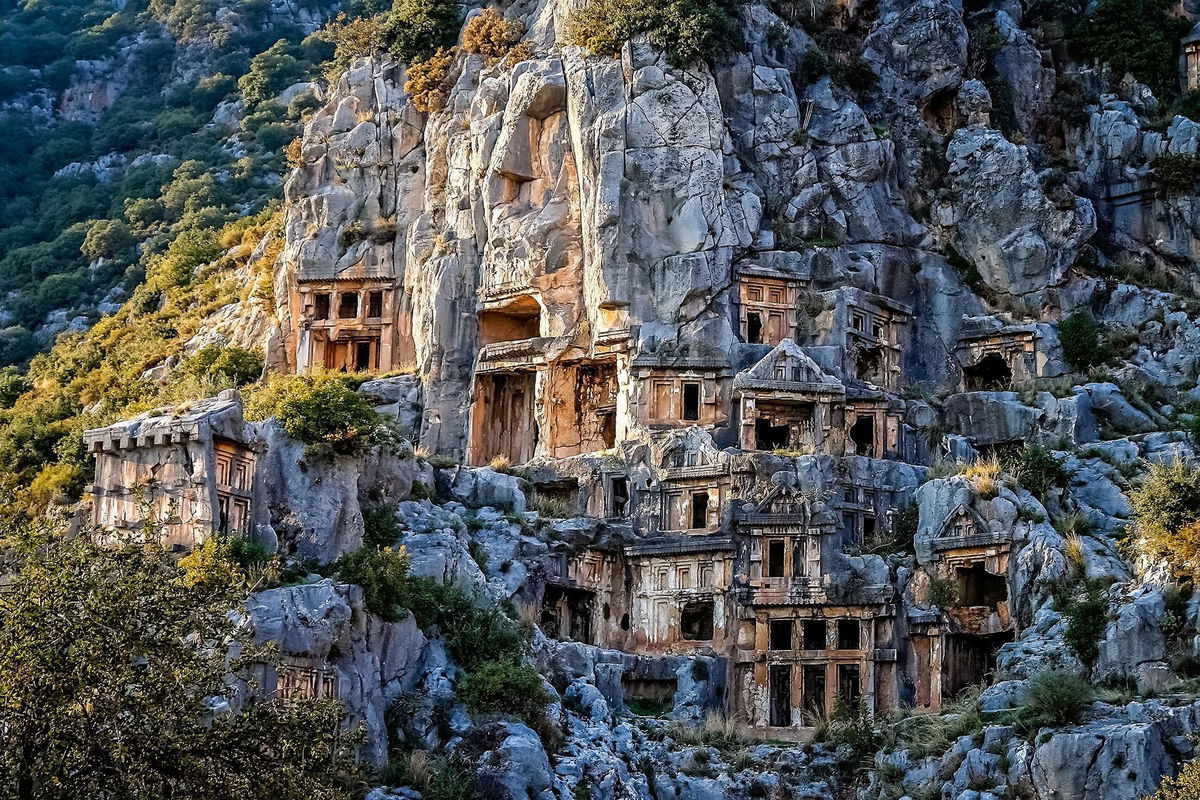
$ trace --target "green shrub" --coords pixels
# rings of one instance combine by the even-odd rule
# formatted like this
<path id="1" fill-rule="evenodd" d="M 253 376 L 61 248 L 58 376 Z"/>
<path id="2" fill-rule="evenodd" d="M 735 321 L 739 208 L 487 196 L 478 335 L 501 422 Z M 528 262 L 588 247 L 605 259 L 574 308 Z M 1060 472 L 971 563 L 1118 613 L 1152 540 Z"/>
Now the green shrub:
<path id="1" fill-rule="evenodd" d="M 1094 697 L 1094 688 L 1081 676 L 1065 672 L 1050 671 L 1038 674 L 1031 680 L 1028 696 L 1024 704 L 1016 713 L 1017 727 L 1029 735 L 1041 728 L 1054 728 L 1077 724 L 1081 721 L 1085 710 Z"/>
<path id="2" fill-rule="evenodd" d="M 719 0 L 669 0 L 664 3 L 655 3 L 650 0 L 593 0 L 571 14 L 568 26 L 568 39 L 598 55 L 616 55 L 625 42 L 638 34 L 646 34 L 651 44 L 666 54 L 672 65 L 682 67 L 703 60 L 711 60 L 731 46 L 738 34 L 737 20 L 731 8 Z"/>
<path id="3" fill-rule="evenodd" d="M 261 376 L 263 368 L 263 360 L 260 353 L 234 345 L 219 346 L 210 344 L 198 350 L 179 366 L 180 375 L 213 379 L 219 383 L 234 387 L 244 386 L 258 380 Z"/>
<path id="4" fill-rule="evenodd" d="M 462 22 L 458 3 L 453 0 L 397 0 L 384 26 L 383 36 L 388 49 L 399 59 L 408 62 L 427 59 L 440 49 L 448 49 L 454 46 Z"/>
<path id="5" fill-rule="evenodd" d="M 430 771 L 431 777 L 423 792 L 424 800 L 473 800 L 478 796 L 474 787 L 475 765 L 467 756 L 458 752 L 454 752 L 435 761 L 433 767 Z"/>
<path id="6" fill-rule="evenodd" d="M 448 650 L 456 662 L 468 670 L 488 661 L 505 660 L 516 661 L 522 652 L 524 644 L 513 622 L 493 605 L 482 605 L 458 588 L 424 577 L 412 577 L 407 582 L 403 605 L 410 610 L 423 630 L 435 628 L 445 638 Z"/>
<path id="7" fill-rule="evenodd" d="M 216 73 L 202 77 L 198 80 L 188 96 L 189 104 L 197 111 L 211 113 L 220 102 L 237 90 L 237 81 L 233 76 L 222 73 Z"/>
<path id="8" fill-rule="evenodd" d="M 1086 311 L 1080 310 L 1074 312 L 1060 322 L 1058 333 L 1066 360 L 1078 371 L 1085 372 L 1107 360 L 1102 345 L 1101 331 L 1092 315 Z"/>
<path id="9" fill-rule="evenodd" d="M 222 255 L 223 250 L 215 235 L 214 231 L 206 229 L 190 229 L 182 232 L 172 240 L 165 253 L 152 267 L 148 277 L 160 285 L 169 286 L 184 286 L 191 280 L 197 267 L 215 260 Z"/>
<path id="10" fill-rule="evenodd" d="M 385 441 L 387 436 L 379 416 L 362 396 L 353 390 L 348 379 L 334 374 L 320 373 L 311 375 L 274 376 L 262 390 L 252 395 L 247 403 L 246 412 L 249 419 L 263 419 L 273 416 L 290 437 L 306 444 L 328 446 L 336 454 L 352 454 L 367 446 Z"/>
<path id="11" fill-rule="evenodd" d="M 279 39 L 271 47 L 251 58 L 249 71 L 237 81 L 237 86 L 243 97 L 247 110 L 274 97 L 282 90 L 306 77 L 309 66 L 303 63 L 292 54 L 292 48 L 286 39 Z"/>
<path id="12" fill-rule="evenodd" d="M 1087 89 L 1076 77 L 1061 74 L 1056 81 L 1056 90 L 1051 102 L 1051 108 L 1055 115 L 1067 122 L 1077 126 L 1085 124 L 1091 116 L 1089 107 L 1098 103 L 1098 97 Z"/>
<path id="13" fill-rule="evenodd" d="M 1180 97 L 1176 104 L 1176 112 L 1180 115 L 1184 116 L 1194 121 L 1200 121 L 1200 89 L 1193 89 Z"/>
<path id="14" fill-rule="evenodd" d="M 396 516 L 396 509 L 389 505 L 372 505 L 363 507 L 362 511 L 364 526 L 364 545 L 368 547 L 384 548 L 394 546 L 404 530 Z"/>
<path id="15" fill-rule="evenodd" d="M 929 591 L 929 601 L 932 605 L 942 608 L 948 608 L 954 605 L 958 597 L 958 586 L 955 580 L 948 578 L 935 577 L 930 580 Z"/>
<path id="16" fill-rule="evenodd" d="M 1055 608 L 1069 620 L 1064 639 L 1068 645 L 1084 665 L 1090 667 L 1098 656 L 1098 645 L 1105 635 L 1108 619 L 1108 602 L 1107 593 L 1109 582 L 1102 578 L 1072 580 L 1057 587 L 1054 593 Z"/>
<path id="17" fill-rule="evenodd" d="M 334 45 L 333 57 L 323 67 L 324 74 L 330 84 L 336 84 L 338 78 L 356 58 L 372 55 L 384 47 L 386 16 L 382 15 L 367 17 L 348 17 L 343 11 L 313 35 L 317 38 Z"/>
<path id="18" fill-rule="evenodd" d="M 836 699 L 833 711 L 819 728 L 821 735 L 819 740 L 836 748 L 847 748 L 851 756 L 841 763 L 845 767 L 862 768 L 867 757 L 880 749 L 881 737 L 868 710 L 864 699 L 860 699 L 855 702 L 848 701 L 840 696 Z"/>
<path id="19" fill-rule="evenodd" d="M 110 258 L 129 255 L 135 243 L 128 227 L 122 220 L 97 220 L 90 225 L 81 248 L 81 253 L 89 259 Z"/>
<path id="20" fill-rule="evenodd" d="M 832 76 L 835 81 L 856 92 L 864 92 L 873 88 L 877 82 L 877 77 L 869 62 L 861 58 L 856 58 L 835 64 L 832 70 Z"/>
<path id="21" fill-rule="evenodd" d="M 358 551 L 344 555 L 332 566 L 340 580 L 363 587 L 365 604 L 368 610 L 387 621 L 395 621 L 401 618 L 402 612 L 408 601 L 410 581 L 408 574 L 410 560 L 405 549 L 363 547 Z"/>
<path id="22" fill-rule="evenodd" d="M 1168 197 L 1192 194 L 1200 183 L 1200 157 L 1190 154 L 1164 153 L 1153 158 L 1150 163 L 1153 173 L 1153 180 L 1162 194 Z"/>
<path id="23" fill-rule="evenodd" d="M 1100 0 L 1092 12 L 1071 32 L 1070 43 L 1077 55 L 1110 64 L 1119 80 L 1125 72 L 1132 73 L 1138 80 L 1150 86 L 1159 97 L 1173 97 L 1178 90 L 1178 70 L 1177 49 L 1180 38 L 1190 29 L 1191 23 L 1173 13 L 1174 3 L 1170 0 Z"/>
<path id="24" fill-rule="evenodd" d="M 893 518 L 892 527 L 892 534 L 894 539 L 903 546 L 911 546 L 918 530 L 920 514 L 918 505 L 914 502 L 897 512 Z"/>
<path id="25" fill-rule="evenodd" d="M 1063 459 L 1048 448 L 1040 445 L 1029 445 L 1014 452 L 1005 455 L 1002 459 L 1002 469 L 1016 479 L 1036 497 L 1044 501 L 1051 488 L 1066 486 L 1070 477 L 1063 466 Z"/>
<path id="26" fill-rule="evenodd" d="M 1182 576 L 1195 576 L 1200 568 L 1200 470 L 1191 462 L 1178 460 L 1169 464 L 1151 464 L 1145 479 L 1129 495 L 1135 513 L 1132 528 L 1134 546 L 1140 554 L 1148 558 L 1165 558 L 1175 572 Z"/>
<path id="27" fill-rule="evenodd" d="M 495 713 L 514 714 L 529 723 L 543 715 L 546 704 L 550 702 L 550 695 L 545 689 L 540 675 L 534 668 L 505 661 L 490 661 L 482 664 L 467 674 L 459 687 L 459 693 L 472 713 Z"/>

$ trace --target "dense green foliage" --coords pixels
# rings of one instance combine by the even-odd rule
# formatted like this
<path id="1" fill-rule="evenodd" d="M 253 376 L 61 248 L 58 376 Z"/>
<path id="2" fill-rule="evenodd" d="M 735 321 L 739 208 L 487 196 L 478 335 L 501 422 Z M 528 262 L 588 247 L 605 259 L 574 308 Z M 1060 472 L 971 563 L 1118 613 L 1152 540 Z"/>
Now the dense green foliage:
<path id="1" fill-rule="evenodd" d="M 1111 582 L 1103 579 L 1087 579 L 1079 578 L 1065 582 L 1054 588 L 1054 602 L 1057 610 L 1067 618 L 1068 626 L 1064 639 L 1084 665 L 1090 667 L 1098 656 L 1098 645 L 1104 636 L 1108 621 L 1108 588 Z"/>
<path id="2" fill-rule="evenodd" d="M 452 47 L 457 39 L 461 23 L 461 17 L 458 3 L 453 0 L 397 0 L 385 26 L 385 39 L 388 49 L 398 58 L 405 61 L 424 60 L 440 49 Z"/>
<path id="3" fill-rule="evenodd" d="M 1028 734 L 1045 727 L 1055 728 L 1080 723 L 1083 714 L 1095 693 L 1090 684 L 1081 676 L 1064 672 L 1045 672 L 1037 675 L 1030 681 L 1028 698 L 1016 713 L 1017 726 Z"/>
<path id="4" fill-rule="evenodd" d="M 1194 193 L 1200 185 L 1200 157 L 1190 154 L 1164 153 L 1151 160 L 1150 165 L 1153 171 L 1153 181 L 1163 195 L 1170 197 Z"/>
<path id="5" fill-rule="evenodd" d="M 14 315 L 9 327 L 0 332 L 0 362 L 19 363 L 28 360 L 40 346 L 30 333 L 54 309 L 76 308 L 90 315 L 115 285 L 131 291 L 175 237 L 194 231 L 211 234 L 234 217 L 259 210 L 280 192 L 276 176 L 282 167 L 281 146 L 299 132 L 298 119 L 316 101 L 300 98 L 286 109 L 270 101 L 278 90 L 313 73 L 333 48 L 293 27 L 272 23 L 269 4 L 255 0 L 239 4 L 235 15 L 218 20 L 215 5 L 192 0 L 172 4 L 135 0 L 119 7 L 95 0 L 53 0 L 24 4 L 0 16 L 0 121 L 7 133 L 0 145 L 0 203 L 8 212 L 0 223 L 0 293 L 9 294 L 4 307 Z M 89 67 L 76 60 L 112 59 L 114 97 L 110 105 L 93 107 L 75 97 L 70 118 L 41 119 L 35 109 L 41 90 L 56 98 Z M 219 102 L 240 98 L 246 105 L 240 130 L 209 124 Z M 103 156 L 116 166 L 102 177 L 86 165 Z M 230 133 L 238 134 L 239 148 L 222 147 Z M 100 81 L 107 81 L 105 66 L 100 65 Z M 78 161 L 84 168 L 62 169 Z"/>
<path id="6" fill-rule="evenodd" d="M 535 669 L 529 666 L 499 661 L 491 661 L 483 664 L 465 677 L 459 688 L 460 694 L 472 713 L 506 713 L 513 714 L 532 724 L 543 714 L 546 704 L 550 702 L 550 696 L 544 687 L 541 676 Z"/>
<path id="7" fill-rule="evenodd" d="M 344 555 L 335 562 L 333 569 L 342 581 L 355 584 L 363 588 L 367 609 L 384 620 L 393 621 L 400 619 L 404 609 L 409 603 L 409 557 L 404 549 L 364 547 L 357 551 Z"/>
<path id="8" fill-rule="evenodd" d="M 186 240 L 172 250 L 150 260 L 147 277 L 118 312 L 101 320 L 88 331 L 64 336 L 52 351 L 34 358 L 24 379 L 7 372 L 4 385 L 10 396 L 0 411 L 0 492 L 11 494 L 32 485 L 36 491 L 19 495 L 23 503 L 36 507 L 76 499 L 93 465 L 82 450 L 81 431 L 162 405 L 211 395 L 239 384 L 256 368 L 257 356 L 241 349 L 220 350 L 203 349 L 184 361 L 182 370 L 173 383 L 163 384 L 147 372 L 182 353 L 185 342 L 197 333 L 204 315 L 240 298 L 247 289 L 237 270 L 250 268 L 256 276 L 270 271 L 273 255 L 254 265 L 246 262 L 256 243 L 275 229 L 279 218 L 269 211 L 228 224 L 215 238 L 232 246 L 213 262 L 195 266 L 193 245 Z"/>
<path id="9" fill-rule="evenodd" d="M 342 711 L 335 701 L 304 701 L 284 704 L 250 700 L 241 714 L 207 715 L 206 698 L 228 696 L 226 653 L 206 643 L 238 640 L 243 652 L 234 669 L 272 656 L 240 637 L 228 612 L 241 600 L 242 583 L 214 576 L 238 577 L 236 564 L 206 571 L 201 580 L 157 546 L 112 542 L 100 547 L 88 536 L 68 538 L 41 533 L 23 538 L 13 582 L 0 596 L 0 794 L 21 800 L 92 797 L 132 800 L 160 797 L 194 800 L 318 798 L 329 800 L 353 796 L 359 787 L 353 755 L 357 737 L 342 728 Z"/>
<path id="10" fill-rule="evenodd" d="M 1003 471 L 1015 478 L 1036 497 L 1044 501 L 1052 489 L 1065 486 L 1070 478 L 1063 465 L 1063 458 L 1055 454 L 1047 447 L 1040 445 L 1027 445 L 1003 456 L 1001 462 Z"/>
<path id="11" fill-rule="evenodd" d="M 1074 312 L 1060 322 L 1058 332 L 1064 355 L 1069 364 L 1082 373 L 1103 362 L 1106 356 L 1103 349 L 1100 329 L 1092 315 L 1086 311 L 1079 310 Z"/>
<path id="12" fill-rule="evenodd" d="M 445 638 L 449 652 L 456 662 L 469 671 L 491 661 L 517 661 L 524 649 L 524 642 L 512 621 L 493 605 L 480 603 L 455 586 L 439 583 L 429 578 L 411 577 L 407 589 L 406 606 L 412 612 L 423 629 L 435 630 Z"/>
<path id="13" fill-rule="evenodd" d="M 1173 570 L 1182 576 L 1195 576 L 1200 568 L 1200 470 L 1192 463 L 1181 460 L 1166 464 L 1152 464 L 1146 477 L 1129 495 L 1135 514 L 1132 527 L 1133 539 L 1138 554 L 1148 558 L 1165 558 Z"/>
<path id="14" fill-rule="evenodd" d="M 818 729 L 820 740 L 831 746 L 846 750 L 848 757 L 839 763 L 844 769 L 862 766 L 867 758 L 879 749 L 882 739 L 875 726 L 875 722 L 863 699 L 851 702 L 839 696 L 836 700 L 831 714 Z"/>
<path id="15" fill-rule="evenodd" d="M 369 505 L 362 508 L 364 528 L 364 545 L 368 547 L 383 548 L 393 547 L 404 530 L 396 517 L 396 509 L 388 505 Z"/>
<path id="16" fill-rule="evenodd" d="M 245 407 L 248 418 L 259 419 L 274 417 L 284 431 L 292 438 L 309 445 L 329 447 L 334 454 L 351 454 L 371 445 L 390 441 L 388 430 L 379 414 L 375 412 L 363 396 L 356 392 L 351 379 L 333 372 L 301 375 L 273 376 L 262 389 L 252 396 Z"/>
<path id="17" fill-rule="evenodd" d="M 1192 23 L 1174 13 L 1175 4 L 1170 0 L 1100 0 L 1093 10 L 1074 30 L 1071 39 L 1073 48 L 1078 56 L 1107 63 L 1116 71 L 1118 79 L 1126 72 L 1132 73 L 1135 78 L 1151 87 L 1161 97 L 1173 98 L 1178 92 L 1178 41 L 1190 28 Z"/>
<path id="18" fill-rule="evenodd" d="M 263 360 L 260 353 L 236 346 L 221 346 L 209 345 L 198 350 L 184 361 L 177 369 L 178 376 L 182 378 L 191 377 L 203 380 L 209 380 L 237 387 L 243 386 L 256 381 L 261 377 L 263 369 Z"/>
<path id="19" fill-rule="evenodd" d="M 929 604 L 942 608 L 948 608 L 954 605 L 958 596 L 958 586 L 955 580 L 948 578 L 935 577 L 930 580 L 929 591 Z"/>
<path id="20" fill-rule="evenodd" d="M 638 34 L 646 34 L 651 44 L 664 51 L 674 66 L 685 66 L 706 59 L 710 60 L 729 48 L 735 40 L 738 27 L 732 8 L 721 0 L 670 0 L 660 3 L 643 0 L 593 0 L 574 12 L 570 19 L 568 36 L 571 41 L 599 55 L 615 55 L 627 40 Z"/>

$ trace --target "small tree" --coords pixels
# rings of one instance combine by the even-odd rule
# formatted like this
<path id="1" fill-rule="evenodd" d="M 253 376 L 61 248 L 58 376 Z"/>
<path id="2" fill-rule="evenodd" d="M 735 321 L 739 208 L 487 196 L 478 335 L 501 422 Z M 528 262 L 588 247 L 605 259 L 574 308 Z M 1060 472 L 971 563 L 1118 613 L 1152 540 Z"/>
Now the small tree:
<path id="1" fill-rule="evenodd" d="M 729 7 L 718 0 L 670 0 L 664 3 L 656 3 L 649 0 L 593 0 L 572 13 L 569 23 L 568 37 L 572 43 L 582 46 L 599 55 L 617 54 L 626 41 L 644 32 L 654 46 L 665 52 L 673 66 L 683 67 L 702 60 L 712 58 L 727 49 L 735 39 L 737 21 Z"/>
<path id="2" fill-rule="evenodd" d="M 20 551 L 20 566 L 0 597 L 0 795 L 21 800 L 98 797 L 120 800 L 169 797 L 192 800 L 350 798 L 361 774 L 352 757 L 357 738 L 342 730 L 342 708 L 334 701 L 302 701 L 288 704 L 248 701 L 240 712 L 213 715 L 211 698 L 229 697 L 232 687 L 226 644 L 238 640 L 244 657 L 231 666 L 268 656 L 235 629 L 230 613 L 242 599 L 238 582 L 220 578 L 238 573 L 236 565 L 208 573 L 205 580 L 188 580 L 188 573 L 161 547 L 108 536 L 102 547 L 87 534 L 68 539 L 56 532 L 25 532 L 30 545 Z"/>
<path id="3" fill-rule="evenodd" d="M 510 662 L 493 661 L 484 663 L 466 676 L 460 688 L 464 701 L 472 712 L 488 712 L 513 714 L 532 724 L 541 714 L 550 698 L 537 671 L 531 667 Z"/>
<path id="4" fill-rule="evenodd" d="M 340 557 L 334 567 L 340 580 L 362 586 L 367 609 L 386 621 L 398 621 L 409 600 L 408 572 L 410 560 L 405 549 L 364 547 L 357 551 Z"/>
<path id="5" fill-rule="evenodd" d="M 324 69 L 326 78 L 332 85 L 342 73 L 356 58 L 372 55 L 384 47 L 385 39 L 385 18 L 381 16 L 375 17 L 349 17 L 344 13 L 339 13 L 336 18 L 325 25 L 314 36 L 335 46 L 332 59 L 326 63 Z"/>
<path id="6" fill-rule="evenodd" d="M 1177 49 L 1179 40 L 1191 28 L 1191 22 L 1174 14 L 1172 0 L 1100 0 L 1092 12 L 1079 24 L 1070 37 L 1073 48 L 1079 56 L 1104 62 L 1111 66 L 1119 78 L 1126 72 L 1132 73 L 1136 79 L 1148 85 L 1161 97 L 1172 97 L 1178 92 L 1178 72 Z"/>
<path id="7" fill-rule="evenodd" d="M 396 0 L 386 25 L 384 35 L 387 46 L 396 57 L 405 61 L 411 61 L 427 59 L 440 49 L 449 49 L 455 44 L 461 23 L 461 17 L 458 3 L 453 0 Z"/>
<path id="8" fill-rule="evenodd" d="M 126 255 L 131 251 L 135 242 L 127 225 L 122 220 L 97 220 L 91 224 L 81 247 L 82 254 L 90 259 L 109 258 Z"/>
<path id="9" fill-rule="evenodd" d="M 1077 371 L 1084 372 L 1104 361 L 1107 355 L 1102 346 L 1100 329 L 1092 315 L 1086 311 L 1080 310 L 1074 312 L 1060 322 L 1058 334 L 1065 358 Z"/>
<path id="10" fill-rule="evenodd" d="M 505 57 L 525 32 L 524 25 L 518 21 L 507 20 L 494 8 L 489 7 L 469 21 L 463 31 L 462 47 L 465 52 L 482 55 L 490 65 Z"/>
<path id="11" fill-rule="evenodd" d="M 249 71 L 239 79 L 237 85 L 248 108 L 271 99 L 288 86 L 304 78 L 306 74 L 306 65 L 295 57 L 287 40 L 280 39 L 267 49 L 252 58 Z"/>
<path id="12" fill-rule="evenodd" d="M 452 50 L 439 49 L 426 59 L 414 60 L 407 70 L 404 91 L 409 94 L 413 107 L 424 113 L 435 113 L 443 109 L 448 97 L 450 68 L 453 62 L 454 54 Z"/>
<path id="13" fill-rule="evenodd" d="M 251 397 L 245 410 L 250 419 L 264 419 L 273 415 L 282 429 L 292 438 L 309 445 L 327 447 L 335 454 L 352 454 L 387 438 L 381 418 L 360 394 L 354 391 L 346 377 L 330 373 L 320 373 L 311 375 L 274 376 L 261 391 Z"/>
<path id="14" fill-rule="evenodd" d="M 232 387 L 244 386 L 259 379 L 263 369 L 263 360 L 261 354 L 235 345 L 220 346 L 208 345 L 198 350 L 180 366 L 180 375 L 213 379 L 222 384 Z"/>
<path id="15" fill-rule="evenodd" d="M 1164 557 L 1178 574 L 1194 576 L 1200 568 L 1200 472 L 1192 462 L 1178 460 L 1169 464 L 1152 464 L 1146 477 L 1130 494 L 1134 512 L 1133 530 L 1135 545 L 1141 555 L 1152 558 Z"/>

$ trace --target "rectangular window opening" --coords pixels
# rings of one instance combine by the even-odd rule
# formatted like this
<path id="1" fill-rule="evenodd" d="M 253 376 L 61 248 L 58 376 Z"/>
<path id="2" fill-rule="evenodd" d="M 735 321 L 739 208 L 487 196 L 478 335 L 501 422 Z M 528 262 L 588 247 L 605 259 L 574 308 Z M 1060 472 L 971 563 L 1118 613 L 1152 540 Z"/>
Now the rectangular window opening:
<path id="1" fill-rule="evenodd" d="M 793 647 L 793 621 L 789 619 L 783 620 L 770 620 L 769 625 L 769 648 L 772 650 L 791 650 Z"/>
<path id="2" fill-rule="evenodd" d="M 767 565 L 767 572 L 766 577 L 771 578 L 779 578 L 784 577 L 784 568 L 785 544 L 783 540 L 772 540 L 768 542 Z"/>
<path id="3" fill-rule="evenodd" d="M 358 312 L 359 297 L 357 292 L 346 292 L 339 295 L 338 317 L 344 319 L 348 319 L 357 318 Z"/>
<path id="4" fill-rule="evenodd" d="M 368 312 L 367 316 L 370 318 L 379 318 L 383 316 L 383 291 L 371 291 L 368 296 Z"/>
<path id="5" fill-rule="evenodd" d="M 827 622 L 824 620 L 805 620 L 803 623 L 802 633 L 804 650 L 825 650 L 827 647 Z"/>
<path id="6" fill-rule="evenodd" d="M 691 500 L 691 523 L 690 527 L 693 529 L 702 529 L 708 527 L 708 518 L 709 496 L 707 492 L 692 493 Z"/>
<path id="7" fill-rule="evenodd" d="M 839 650 L 857 650 L 861 649 L 861 625 L 858 619 L 846 619 L 837 621 L 837 641 Z"/>
<path id="8" fill-rule="evenodd" d="M 355 370 L 360 372 L 372 369 L 371 356 L 371 341 L 359 341 L 355 343 Z"/>
<path id="9" fill-rule="evenodd" d="M 699 601 L 685 604 L 681 612 L 680 625 L 681 635 L 684 640 L 709 641 L 713 639 L 714 633 L 714 603 L 710 601 Z"/>
<path id="10" fill-rule="evenodd" d="M 752 312 L 747 314 L 747 327 L 746 338 L 748 343 L 762 343 L 762 336 L 763 324 L 761 314 L 757 312 Z"/>
<path id="11" fill-rule="evenodd" d="M 610 511 L 610 516 L 616 517 L 623 516 L 627 513 L 629 500 L 629 484 L 627 476 L 614 476 L 611 478 Z"/>
<path id="12" fill-rule="evenodd" d="M 328 320 L 330 315 L 330 295 L 327 293 L 319 293 L 314 296 L 314 319 L 319 321 Z"/>
<path id="13" fill-rule="evenodd" d="M 698 421 L 700 418 L 700 384 L 692 382 L 685 382 L 682 387 L 683 397 L 683 403 L 682 416 L 685 421 Z"/>

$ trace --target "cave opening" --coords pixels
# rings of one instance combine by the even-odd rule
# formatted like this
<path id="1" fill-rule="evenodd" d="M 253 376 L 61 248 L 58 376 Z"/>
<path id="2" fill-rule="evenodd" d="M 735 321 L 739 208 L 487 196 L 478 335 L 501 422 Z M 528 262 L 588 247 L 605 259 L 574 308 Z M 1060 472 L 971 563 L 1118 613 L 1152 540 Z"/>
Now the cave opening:
<path id="1" fill-rule="evenodd" d="M 990 353 L 975 364 L 964 368 L 966 391 L 1005 391 L 1011 388 L 1013 376 L 1012 370 L 1006 359 L 998 353 Z"/>

